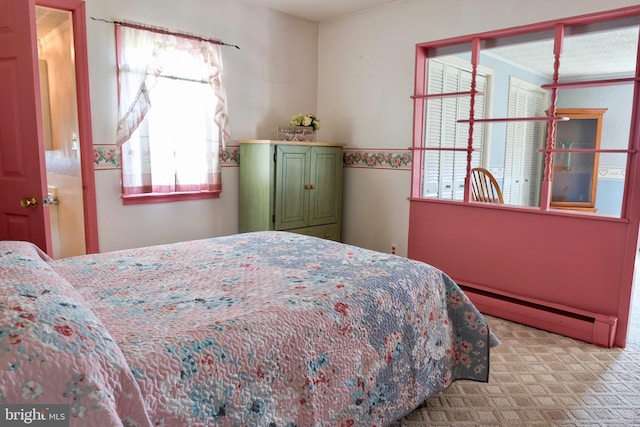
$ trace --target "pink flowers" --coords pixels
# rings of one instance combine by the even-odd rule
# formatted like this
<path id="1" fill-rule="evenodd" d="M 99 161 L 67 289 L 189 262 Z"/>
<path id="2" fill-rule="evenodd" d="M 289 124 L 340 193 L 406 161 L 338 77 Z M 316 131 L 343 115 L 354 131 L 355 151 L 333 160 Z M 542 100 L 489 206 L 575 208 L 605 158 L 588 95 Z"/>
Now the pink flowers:
<path id="1" fill-rule="evenodd" d="M 70 327 L 66 325 L 56 325 L 55 328 L 56 331 L 61 334 L 65 336 L 70 337 L 72 334 L 73 336 L 73 329 Z"/>
<path id="2" fill-rule="evenodd" d="M 348 151 L 343 154 L 343 163 L 348 166 L 359 167 L 367 167 L 371 168 L 375 167 L 382 168 L 391 168 L 393 169 L 410 167 L 411 161 L 411 154 L 406 152 L 399 152 L 400 150 L 389 151 L 383 150 L 380 151 L 373 150 L 369 151 Z"/>
<path id="3" fill-rule="evenodd" d="M 347 309 L 348 311 L 349 306 L 346 304 L 342 302 L 337 302 L 334 306 L 335 311 L 341 314 L 346 317 L 348 316 Z"/>

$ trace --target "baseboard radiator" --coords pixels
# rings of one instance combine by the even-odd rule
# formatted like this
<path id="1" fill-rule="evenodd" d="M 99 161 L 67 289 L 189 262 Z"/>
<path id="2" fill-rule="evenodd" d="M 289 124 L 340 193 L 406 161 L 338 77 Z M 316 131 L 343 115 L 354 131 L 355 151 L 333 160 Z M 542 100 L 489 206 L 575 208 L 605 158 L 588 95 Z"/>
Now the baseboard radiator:
<path id="1" fill-rule="evenodd" d="M 613 316 L 590 312 L 570 307 L 513 295 L 486 289 L 481 289 L 473 285 L 465 284 L 459 285 L 479 310 L 483 313 L 522 324 L 605 347 L 613 347 L 617 325 L 617 318 Z"/>

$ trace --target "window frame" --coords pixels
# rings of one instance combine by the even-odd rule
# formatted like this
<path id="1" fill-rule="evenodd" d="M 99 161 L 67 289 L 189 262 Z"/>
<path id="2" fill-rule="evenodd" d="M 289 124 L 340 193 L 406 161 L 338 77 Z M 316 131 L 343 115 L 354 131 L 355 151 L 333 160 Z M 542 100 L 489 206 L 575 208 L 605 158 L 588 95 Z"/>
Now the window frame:
<path id="1" fill-rule="evenodd" d="M 480 65 L 481 46 L 493 43 L 499 44 L 501 38 L 514 37 L 526 38 L 530 34 L 549 32 L 553 34 L 555 65 L 554 83 L 540 87 L 549 91 L 549 118 L 544 120 L 547 124 L 547 144 L 541 151 L 544 155 L 544 168 L 539 207 L 532 208 L 544 212 L 550 211 L 551 191 L 551 156 L 559 150 L 553 147 L 553 135 L 556 121 L 564 119 L 555 116 L 557 95 L 559 90 L 611 85 L 623 83 L 630 83 L 634 85 L 634 99 L 630 108 L 634 108 L 638 97 L 637 88 L 640 77 L 640 64 L 636 65 L 634 77 L 630 78 L 593 80 L 573 82 L 558 82 L 558 73 L 561 69 L 562 42 L 565 35 L 564 30 L 589 24 L 603 24 L 620 19 L 638 19 L 638 15 L 634 7 L 630 7 L 555 21 L 547 21 L 521 27 L 517 27 L 416 44 L 414 93 L 411 97 L 414 101 L 413 128 L 413 143 L 411 148 L 414 152 L 414 159 L 412 171 L 410 199 L 441 203 L 477 203 L 472 200 L 470 183 L 471 157 L 473 150 L 473 126 L 477 123 L 505 122 L 525 120 L 533 122 L 534 118 L 509 118 L 475 119 L 471 113 L 469 120 L 460 120 L 469 124 L 469 143 L 467 149 L 467 174 L 465 180 L 464 197 L 462 201 L 425 197 L 422 194 L 424 167 L 422 152 L 431 149 L 424 146 L 426 138 L 426 103 L 428 83 L 428 59 L 467 51 L 464 46 L 471 46 L 471 59 L 473 75 L 472 89 L 469 93 L 441 94 L 441 96 L 469 96 L 473 111 L 474 98 L 479 94 L 475 89 L 475 75 Z M 636 152 L 633 146 L 634 136 L 634 123 L 632 119 L 627 149 L 597 149 L 593 153 L 627 154 L 625 175 L 630 176 L 632 164 L 632 157 Z M 619 219 L 626 219 L 629 214 L 628 203 L 630 182 L 625 178 L 622 203 Z M 524 207 L 513 205 L 490 205 L 495 209 L 520 209 Z"/>
<path id="2" fill-rule="evenodd" d="M 219 188 L 208 190 L 178 191 L 168 192 L 152 192 L 125 194 L 124 189 L 124 168 L 125 156 L 123 152 L 126 148 L 126 144 L 134 133 L 141 130 L 136 127 L 124 140 L 119 134 L 117 145 L 121 152 L 122 165 L 120 169 L 122 182 L 120 194 L 123 205 L 158 203 L 219 198 L 222 191 L 221 181 L 219 179 Z M 215 82 L 217 89 L 213 96 L 222 104 L 216 107 L 216 120 L 212 119 L 220 136 L 217 147 L 213 147 L 212 154 L 218 156 L 218 168 L 212 172 L 221 175 L 222 171 L 220 164 L 225 142 L 230 140 L 228 132 L 228 121 L 226 109 L 226 94 L 221 80 L 222 66 L 220 61 L 217 76 L 209 75 L 210 85 Z M 146 31 L 174 38 L 199 42 L 204 42 L 221 45 L 226 44 L 219 41 L 157 28 L 140 24 L 127 24 L 117 22 L 115 28 L 115 37 L 117 58 L 118 92 L 119 106 L 121 93 L 119 62 L 122 43 L 120 31 L 120 27 L 127 27 L 136 30 Z M 217 113 L 221 113 L 222 126 L 218 121 Z M 176 76 L 171 75 L 167 77 L 176 80 Z M 162 75 L 155 75 L 155 79 L 162 78 Z M 148 115 L 143 120 L 148 122 Z M 183 79 L 191 81 L 188 76 Z M 219 89 L 222 94 L 217 94 Z M 141 120 L 139 125 L 144 124 Z"/>

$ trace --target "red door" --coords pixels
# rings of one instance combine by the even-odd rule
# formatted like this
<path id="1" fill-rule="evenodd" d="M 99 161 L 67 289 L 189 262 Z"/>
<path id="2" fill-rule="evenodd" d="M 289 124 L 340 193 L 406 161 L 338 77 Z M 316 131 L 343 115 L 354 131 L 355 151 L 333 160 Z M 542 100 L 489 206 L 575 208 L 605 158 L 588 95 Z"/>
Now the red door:
<path id="1" fill-rule="evenodd" d="M 49 228 L 49 210 L 43 206 L 42 196 L 47 193 L 43 138 L 39 92 L 38 63 L 36 37 L 35 10 L 35 0 L 0 0 L 0 240 L 24 240 L 33 242 L 50 254 L 51 242 Z"/>

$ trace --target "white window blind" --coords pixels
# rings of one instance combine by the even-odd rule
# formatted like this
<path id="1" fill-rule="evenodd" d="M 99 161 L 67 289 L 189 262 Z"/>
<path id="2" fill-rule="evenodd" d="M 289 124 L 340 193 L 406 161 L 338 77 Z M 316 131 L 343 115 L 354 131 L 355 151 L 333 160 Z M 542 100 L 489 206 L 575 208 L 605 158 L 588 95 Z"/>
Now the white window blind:
<path id="1" fill-rule="evenodd" d="M 460 119 L 468 119 L 470 110 L 470 97 L 429 98 L 426 103 L 426 127 L 425 148 L 466 148 L 469 140 L 469 124 L 456 122 Z M 464 193 L 464 181 L 466 173 L 467 153 L 463 151 L 424 151 L 423 196 L 462 201 Z M 438 60 L 430 59 L 428 70 L 428 94 L 464 92 L 471 90 L 471 67 Z M 473 137 L 474 152 L 472 158 L 472 167 L 480 166 L 484 147 L 483 124 L 475 123 Z M 485 96 L 475 96 L 475 118 L 485 118 Z M 486 92 L 488 76 L 478 71 L 476 81 L 476 91 Z"/>

